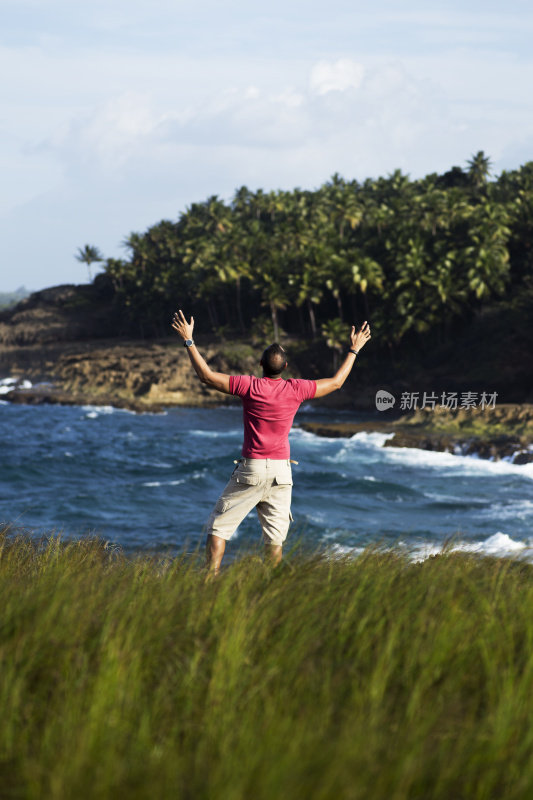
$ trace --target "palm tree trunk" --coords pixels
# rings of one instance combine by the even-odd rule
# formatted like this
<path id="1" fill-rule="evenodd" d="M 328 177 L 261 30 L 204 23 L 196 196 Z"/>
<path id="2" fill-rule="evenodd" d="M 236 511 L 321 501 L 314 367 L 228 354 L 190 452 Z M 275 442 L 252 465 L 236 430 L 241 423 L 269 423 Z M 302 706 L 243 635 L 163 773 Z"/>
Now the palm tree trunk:
<path id="1" fill-rule="evenodd" d="M 270 303 L 272 320 L 274 329 L 274 338 L 277 343 L 279 336 L 279 328 L 278 323 L 277 308 L 275 304 L 271 301 Z"/>
<path id="2" fill-rule="evenodd" d="M 312 338 L 315 339 L 316 337 L 316 320 L 312 302 L 308 298 L 307 302 L 312 334 Z"/>
<path id="3" fill-rule="evenodd" d="M 340 291 L 336 293 L 336 298 L 335 298 L 337 303 L 338 313 L 340 319 L 343 320 L 343 312 L 342 303 L 340 295 Z"/>
<path id="4" fill-rule="evenodd" d="M 366 318 L 368 321 L 370 317 L 370 313 L 367 296 L 366 292 L 362 292 L 363 296 L 364 304 Z"/>
<path id="5" fill-rule="evenodd" d="M 354 324 L 358 323 L 362 325 L 362 320 L 359 321 L 359 311 L 358 306 L 355 295 L 350 295 L 352 314 L 353 316 Z"/>
<path id="6" fill-rule="evenodd" d="M 241 283 L 240 276 L 237 276 L 236 281 L 236 297 L 237 315 L 241 333 L 244 333 L 245 329 L 242 313 L 241 294 Z"/>
<path id="7" fill-rule="evenodd" d="M 213 330 L 215 330 L 218 326 L 218 322 L 214 308 L 212 303 L 209 299 L 207 302 L 207 307 L 210 320 Z"/>
<path id="8" fill-rule="evenodd" d="M 303 316 L 302 309 L 301 305 L 298 305 L 298 313 L 300 329 L 303 335 L 305 336 L 306 330 L 306 328 Z"/>

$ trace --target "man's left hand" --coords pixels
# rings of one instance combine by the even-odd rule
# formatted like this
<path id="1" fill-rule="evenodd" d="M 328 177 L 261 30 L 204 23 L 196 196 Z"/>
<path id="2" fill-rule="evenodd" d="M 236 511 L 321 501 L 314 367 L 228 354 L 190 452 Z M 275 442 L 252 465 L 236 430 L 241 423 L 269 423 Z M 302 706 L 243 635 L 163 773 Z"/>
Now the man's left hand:
<path id="1" fill-rule="evenodd" d="M 191 316 L 190 322 L 187 322 L 182 310 L 180 310 L 173 315 L 172 328 L 177 331 L 184 341 L 193 338 L 194 321 L 194 317 Z"/>

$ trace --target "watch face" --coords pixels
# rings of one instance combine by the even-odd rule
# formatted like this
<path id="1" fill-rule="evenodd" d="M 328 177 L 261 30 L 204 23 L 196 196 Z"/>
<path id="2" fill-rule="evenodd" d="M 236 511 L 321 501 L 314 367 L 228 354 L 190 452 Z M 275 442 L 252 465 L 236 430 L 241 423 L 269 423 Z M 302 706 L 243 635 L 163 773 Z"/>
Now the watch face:
<path id="1" fill-rule="evenodd" d="M 189 339 L 185 340 L 185 344 L 188 348 L 189 347 L 193 344 L 193 340 L 192 339 Z"/>

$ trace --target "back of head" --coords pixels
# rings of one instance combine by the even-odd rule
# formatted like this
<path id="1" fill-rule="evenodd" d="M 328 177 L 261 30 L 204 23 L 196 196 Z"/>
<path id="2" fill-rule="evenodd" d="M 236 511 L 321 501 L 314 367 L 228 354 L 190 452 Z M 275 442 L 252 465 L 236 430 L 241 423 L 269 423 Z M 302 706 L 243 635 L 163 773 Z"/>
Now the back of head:
<path id="1" fill-rule="evenodd" d="M 270 377 L 276 377 L 280 375 L 284 369 L 287 363 L 286 354 L 282 347 L 278 343 L 274 343 L 264 350 L 260 363 L 263 369 L 265 376 Z"/>

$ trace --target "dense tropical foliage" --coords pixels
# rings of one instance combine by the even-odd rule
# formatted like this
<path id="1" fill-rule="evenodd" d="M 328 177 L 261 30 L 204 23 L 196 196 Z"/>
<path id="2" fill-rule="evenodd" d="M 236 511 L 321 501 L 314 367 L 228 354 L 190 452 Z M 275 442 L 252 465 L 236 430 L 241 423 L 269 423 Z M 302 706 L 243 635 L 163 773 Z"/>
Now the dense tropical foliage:
<path id="1" fill-rule="evenodd" d="M 381 341 L 393 347 L 407 336 L 416 339 L 430 330 L 443 337 L 454 319 L 471 316 L 481 305 L 514 291 L 532 275 L 533 191 L 533 162 L 490 180 L 490 161 L 481 151 L 462 168 L 413 180 L 398 170 L 385 178 L 347 181 L 337 174 L 317 190 L 254 192 L 242 186 L 228 203 L 215 196 L 191 205 L 175 222 L 163 220 L 143 233 L 132 233 L 126 241 L 128 259 L 106 259 L 105 271 L 129 329 L 146 336 L 167 333 L 169 317 L 177 304 L 209 321 L 213 328 L 247 332 L 258 317 L 268 318 L 277 339 L 280 326 L 288 333 L 331 337 L 333 320 L 361 322 L 369 318 Z"/>

